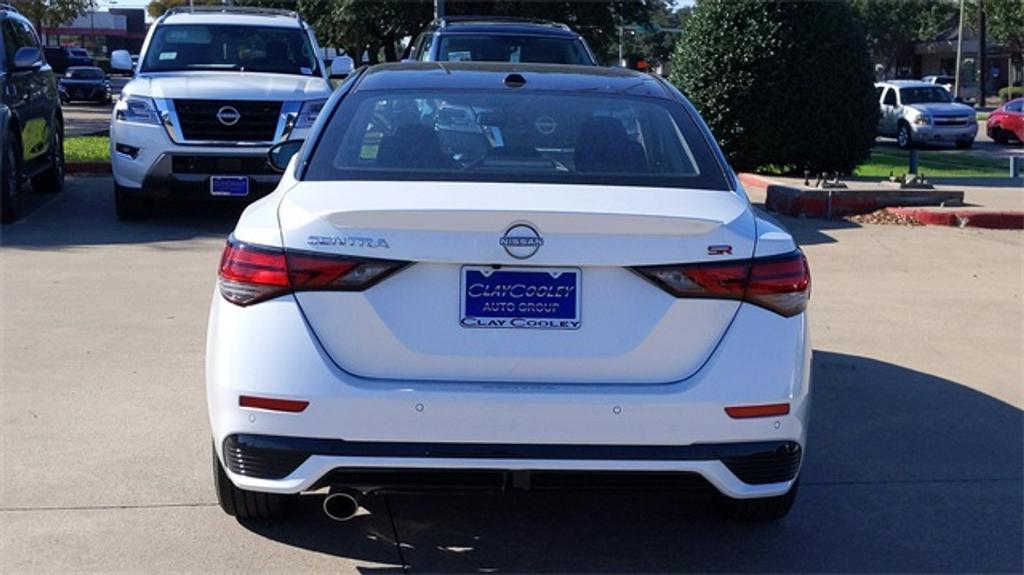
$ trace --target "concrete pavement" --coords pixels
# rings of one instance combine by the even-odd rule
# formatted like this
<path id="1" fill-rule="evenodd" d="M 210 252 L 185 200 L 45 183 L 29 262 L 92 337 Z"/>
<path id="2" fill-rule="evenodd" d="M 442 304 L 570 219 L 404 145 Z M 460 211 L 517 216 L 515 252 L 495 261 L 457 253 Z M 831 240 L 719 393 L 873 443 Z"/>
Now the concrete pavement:
<path id="1" fill-rule="evenodd" d="M 199 572 L 496 572 L 745 571 L 803 572 L 868 571 L 1021 571 L 1023 538 L 1022 345 L 1024 270 L 1024 233 L 1006 231 L 859 225 L 843 221 L 787 220 L 808 254 L 814 278 L 811 317 L 815 349 L 813 419 L 800 496 L 790 517 L 775 526 L 726 522 L 711 513 L 706 499 L 657 493 L 464 495 L 376 496 L 366 502 L 371 512 L 341 525 L 322 518 L 316 496 L 305 497 L 299 513 L 288 524 L 240 525 L 217 509 L 211 485 L 203 377 L 205 322 L 221 248 L 238 209 L 172 206 L 167 216 L 149 223 L 121 224 L 114 218 L 109 178 L 72 178 L 60 197 L 34 196 L 26 220 L 0 229 L 0 464 L 0 572 Z"/>

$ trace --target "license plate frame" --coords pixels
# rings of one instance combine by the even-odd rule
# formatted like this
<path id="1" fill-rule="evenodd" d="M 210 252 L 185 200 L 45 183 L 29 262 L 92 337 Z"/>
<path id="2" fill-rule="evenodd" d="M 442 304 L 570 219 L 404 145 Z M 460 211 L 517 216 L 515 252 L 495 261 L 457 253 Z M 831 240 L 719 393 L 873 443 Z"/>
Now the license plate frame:
<path id="1" fill-rule="evenodd" d="M 248 176 L 211 176 L 210 181 L 210 196 L 235 197 L 245 197 L 249 195 L 250 191 L 250 182 Z"/>
<path id="2" fill-rule="evenodd" d="M 465 265 L 460 268 L 460 326 L 469 329 L 515 329 L 571 331 L 580 329 L 582 325 L 581 301 L 582 270 L 574 267 L 522 267 Z"/>

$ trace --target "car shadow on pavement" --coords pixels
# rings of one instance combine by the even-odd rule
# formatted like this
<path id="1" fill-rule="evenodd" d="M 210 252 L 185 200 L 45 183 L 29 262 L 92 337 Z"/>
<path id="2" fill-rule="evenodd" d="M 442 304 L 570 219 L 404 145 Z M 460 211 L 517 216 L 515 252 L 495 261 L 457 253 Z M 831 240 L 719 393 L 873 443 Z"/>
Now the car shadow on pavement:
<path id="1" fill-rule="evenodd" d="M 200 237 L 224 238 L 231 232 L 245 207 L 244 203 L 211 201 L 193 202 L 166 200 L 159 204 L 157 214 L 150 220 L 135 222 L 121 222 L 116 218 L 113 201 L 112 180 L 108 177 L 76 177 L 67 179 L 65 191 L 60 194 L 32 194 L 26 186 L 27 213 L 20 221 L 0 227 L 0 246 L 25 249 L 56 249 L 88 245 L 143 244 L 158 242 L 187 240 Z"/>
<path id="2" fill-rule="evenodd" d="M 273 528 L 249 527 L 262 535 L 283 543 L 339 556 L 359 556 L 365 538 L 398 539 L 402 559 L 412 570 L 424 572 L 715 572 L 728 571 L 813 572 L 1017 572 L 1022 566 L 1022 411 L 950 380 L 869 358 L 817 350 L 813 359 L 814 379 L 811 432 L 797 505 L 786 519 L 774 524 L 745 524 L 722 519 L 713 513 L 709 497 L 657 492 L 523 492 L 507 494 L 437 494 L 373 496 L 366 503 L 372 513 L 347 523 L 329 523 L 317 506 L 319 497 L 304 497 L 304 508 L 289 522 Z M 388 511 L 394 530 L 387 530 Z"/>

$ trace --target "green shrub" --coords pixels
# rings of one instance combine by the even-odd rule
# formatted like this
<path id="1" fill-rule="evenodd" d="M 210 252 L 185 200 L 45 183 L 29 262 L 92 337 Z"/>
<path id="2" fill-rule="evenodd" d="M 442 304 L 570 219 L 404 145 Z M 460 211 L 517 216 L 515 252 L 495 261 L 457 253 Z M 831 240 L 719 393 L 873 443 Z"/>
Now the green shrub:
<path id="1" fill-rule="evenodd" d="M 998 95 L 1001 100 L 1005 102 L 1015 98 L 1024 96 L 1024 86 L 1009 86 L 998 89 Z"/>
<path id="2" fill-rule="evenodd" d="M 751 2 L 731 0 L 703 0 L 696 5 L 673 56 L 671 79 L 699 109 L 736 170 L 752 170 L 771 165 L 790 171 L 838 171 L 847 174 L 867 157 L 875 139 L 879 109 L 873 86 L 874 77 L 864 34 L 845 2 Z"/>

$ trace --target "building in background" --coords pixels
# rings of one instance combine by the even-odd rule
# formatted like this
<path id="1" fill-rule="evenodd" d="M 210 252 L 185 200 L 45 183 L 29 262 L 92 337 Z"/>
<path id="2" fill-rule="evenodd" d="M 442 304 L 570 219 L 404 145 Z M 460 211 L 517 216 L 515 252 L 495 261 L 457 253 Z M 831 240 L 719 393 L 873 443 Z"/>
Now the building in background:
<path id="1" fill-rule="evenodd" d="M 145 9 L 119 9 L 113 8 L 108 11 L 94 11 L 84 14 L 73 21 L 56 27 L 42 29 L 45 45 L 53 46 L 81 47 L 88 51 L 91 56 L 99 62 L 107 61 L 113 50 L 124 49 L 134 54 L 139 53 L 146 34 L 147 27 Z"/>

